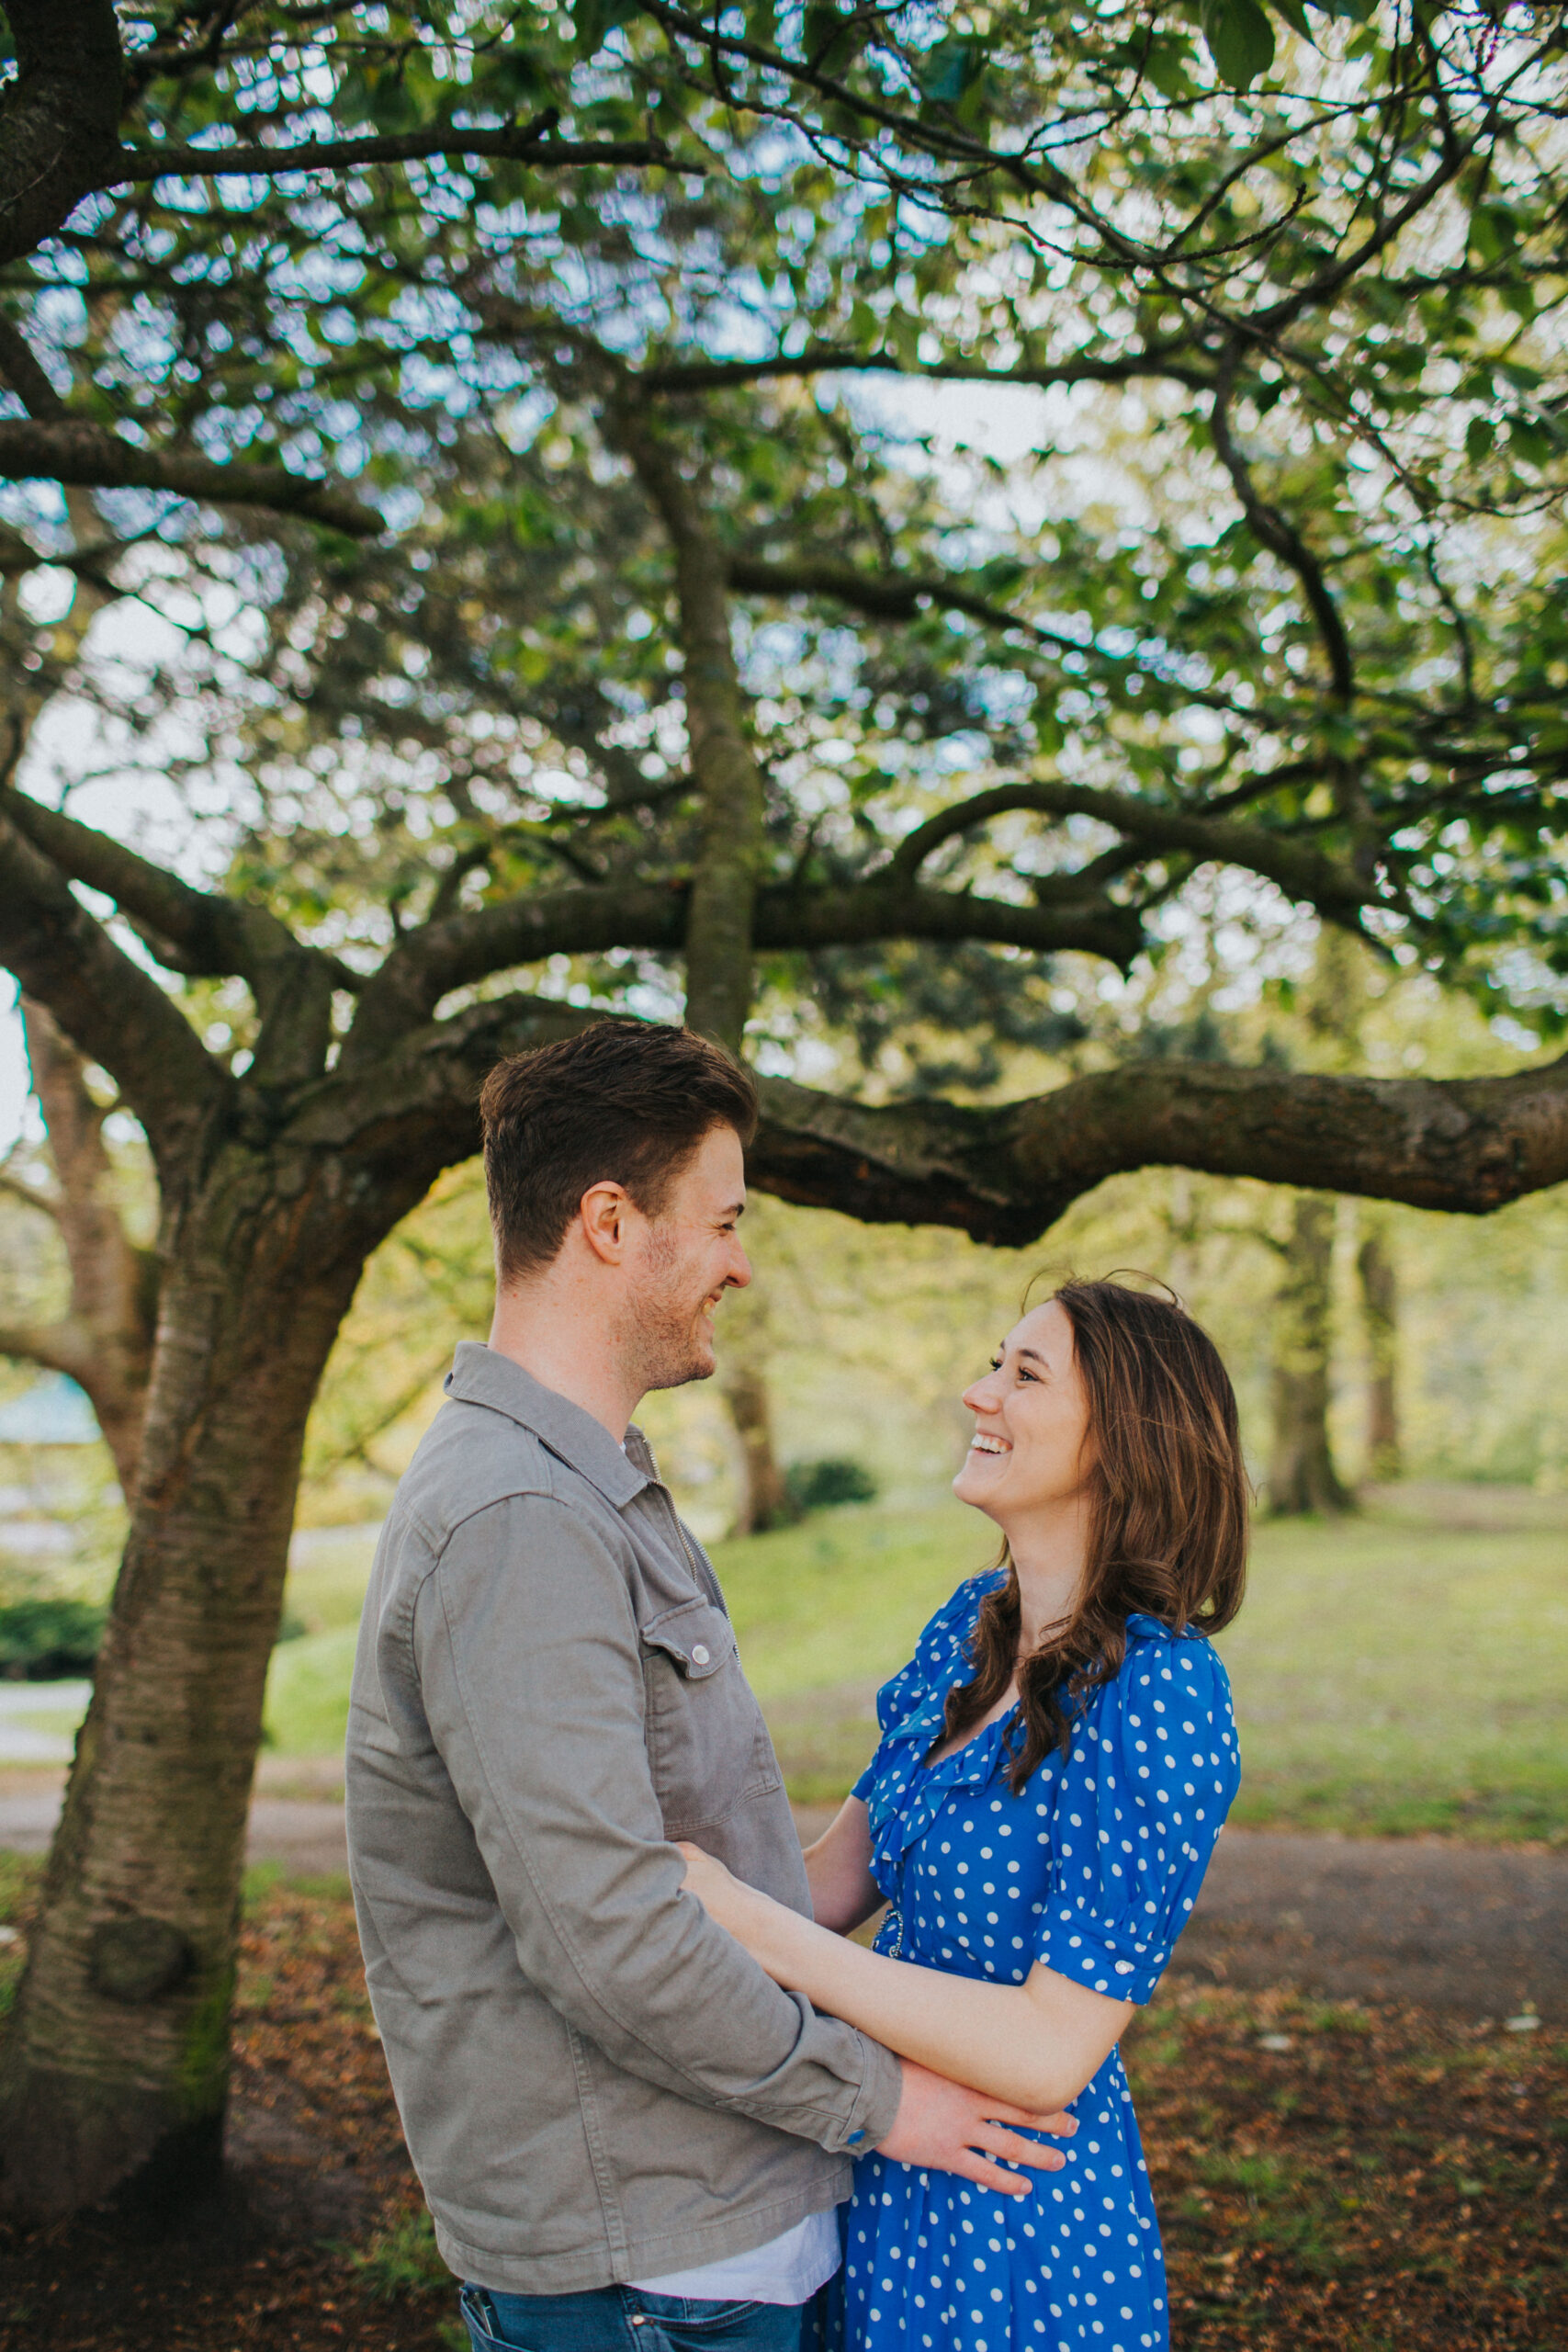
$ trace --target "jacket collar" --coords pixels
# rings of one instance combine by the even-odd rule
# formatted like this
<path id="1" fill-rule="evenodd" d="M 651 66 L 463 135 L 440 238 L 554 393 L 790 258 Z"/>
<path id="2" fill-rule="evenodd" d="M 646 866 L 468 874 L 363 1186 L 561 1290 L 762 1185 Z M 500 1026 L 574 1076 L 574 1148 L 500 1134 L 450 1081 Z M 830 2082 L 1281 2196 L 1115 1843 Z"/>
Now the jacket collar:
<path id="1" fill-rule="evenodd" d="M 586 1410 L 537 1381 L 518 1363 L 479 1342 L 464 1341 L 457 1345 L 453 1368 L 444 1383 L 447 1396 L 498 1411 L 536 1434 L 550 1452 L 587 1479 L 617 1509 L 624 1506 L 658 1476 L 640 1430 L 628 1430 L 627 1451 L 623 1452 L 605 1428 Z"/>

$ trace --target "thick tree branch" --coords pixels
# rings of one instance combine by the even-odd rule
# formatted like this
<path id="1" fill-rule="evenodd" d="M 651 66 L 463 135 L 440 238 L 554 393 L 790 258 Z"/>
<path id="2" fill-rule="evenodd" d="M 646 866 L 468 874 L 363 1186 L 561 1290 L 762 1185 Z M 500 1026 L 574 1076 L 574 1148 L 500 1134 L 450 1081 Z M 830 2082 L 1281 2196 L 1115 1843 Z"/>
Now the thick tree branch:
<path id="1" fill-rule="evenodd" d="M 0 313 L 0 372 L 21 401 L 32 419 L 43 420 L 57 418 L 64 413 L 64 403 L 24 335 L 12 321 Z"/>
<path id="2" fill-rule="evenodd" d="M 727 560 L 730 586 L 743 593 L 779 596 L 822 595 L 878 618 L 907 620 L 916 617 L 924 605 L 962 612 L 992 627 L 1021 632 L 1057 650 L 1083 655 L 1095 650 L 1078 639 L 1021 616 L 944 574 L 892 575 L 862 571 L 848 564 L 807 560 L 779 561 L 733 554 Z"/>
<path id="3" fill-rule="evenodd" d="M 0 420 L 0 480 L 46 480 L 89 489 L 137 488 L 166 492 L 201 502 L 269 510 L 363 538 L 382 528 L 381 516 L 346 490 L 286 471 L 282 467 L 235 461 L 215 463 L 197 455 L 138 448 L 87 420 L 51 417 Z"/>
<path id="4" fill-rule="evenodd" d="M 252 912 L 220 896 L 201 891 L 107 835 L 13 789 L 0 797 L 0 809 L 51 862 L 73 879 L 110 899 L 148 940 L 153 953 L 186 977 L 225 977 L 245 971 Z M 254 910 L 257 922 L 289 938 L 275 918 Z"/>
<path id="5" fill-rule="evenodd" d="M 443 1170 L 476 1154 L 481 1146 L 477 1100 L 484 1080 L 496 1059 L 571 1035 L 606 1017 L 601 1009 L 580 1009 L 522 993 L 476 1003 L 441 1021 L 405 1034 L 389 1054 L 353 1064 L 344 1060 L 333 1073 L 299 1093 L 281 1141 L 303 1150 L 353 1151 L 367 1183 L 386 1180 L 403 1191 L 412 1208 Z"/>
<path id="6" fill-rule="evenodd" d="M 486 978 L 559 954 L 590 954 L 615 946 L 679 952 L 688 937 L 689 886 L 675 882 L 541 892 L 487 907 L 408 934 L 362 989 L 356 1016 L 343 1058 L 346 1068 L 373 1064 L 411 1031 L 423 1025 L 445 995 Z M 1080 949 L 1124 966 L 1140 948 L 1142 934 L 1136 912 L 1087 895 L 1082 903 L 1022 904 L 874 876 L 834 890 L 766 886 L 755 899 L 751 936 L 757 947 L 772 952 L 802 951 L 900 937 L 951 941 L 977 939 L 1046 953 Z"/>
<path id="7" fill-rule="evenodd" d="M 389 955 L 377 973 L 364 986 L 342 1059 L 345 1069 L 373 1064 L 412 1029 L 421 1028 L 445 995 L 490 976 L 558 954 L 591 954 L 616 946 L 679 949 L 685 934 L 687 894 L 684 886 L 671 883 L 541 892 L 488 906 L 410 933 Z"/>
<path id="8" fill-rule="evenodd" d="M 356 985 L 358 978 L 333 958 L 297 940 L 284 923 L 265 908 L 197 889 L 111 838 L 13 789 L 0 793 L 0 809 L 62 873 L 111 899 L 161 962 L 187 977 L 243 977 L 253 990 L 262 1023 L 252 1071 L 257 1084 L 289 1083 L 310 1079 L 323 1068 L 329 1043 L 333 990 Z"/>
<path id="9" fill-rule="evenodd" d="M 99 175 L 116 150 L 124 88 L 123 61 L 114 0 L 6 0 L 5 13 L 15 43 L 17 75 L 0 94 L 0 264 L 24 257 L 61 228 L 80 200 L 100 184 Z"/>
<path id="10" fill-rule="evenodd" d="M 529 124 L 485 129 L 447 127 L 401 134 L 374 134 L 337 141 L 309 141 L 291 146 L 124 148 L 93 185 L 105 188 L 167 178 L 274 177 L 321 171 L 339 172 L 367 164 L 494 156 L 549 170 L 597 165 L 658 165 L 674 161 L 663 140 L 590 141 L 560 141 L 543 135 L 539 127 L 556 119 L 554 108 Z M 679 167 L 683 174 L 701 168 L 682 158 Z"/>
<path id="11" fill-rule="evenodd" d="M 1136 1064 L 1078 1080 L 1041 1097 L 991 1110 L 924 1102 L 873 1107 L 821 1095 L 782 1080 L 761 1080 L 764 1123 L 748 1162 L 750 1182 L 788 1200 L 841 1209 L 863 1221 L 953 1225 L 988 1243 L 1015 1247 L 1032 1241 L 1106 1177 L 1147 1166 L 1170 1166 L 1404 1202 L 1420 1207 L 1479 1215 L 1568 1179 L 1568 1057 L 1540 1069 L 1481 1080 L 1377 1080 L 1168 1062 Z"/>
<path id="12" fill-rule="evenodd" d="M 901 938 L 947 942 L 982 941 L 1043 954 L 1075 951 L 1099 956 L 1124 969 L 1143 946 L 1142 926 L 1136 910 L 1087 896 L 1082 903 L 1019 904 L 960 890 L 931 889 L 874 876 L 841 888 L 798 891 L 770 888 L 758 895 L 754 933 L 757 947 L 771 951 L 802 951 Z"/>
<path id="13" fill-rule="evenodd" d="M 749 1161 L 750 1181 L 782 1198 L 840 1209 L 863 1221 L 953 1226 L 987 1243 L 1015 1247 L 1036 1238 L 1080 1197 L 1111 1175 L 1155 1164 L 1396 1200 L 1428 1208 L 1479 1215 L 1568 1179 L 1568 1057 L 1542 1069 L 1495 1079 L 1391 1080 L 1171 1062 L 1135 1064 L 1080 1080 L 1042 1096 L 991 1109 L 925 1102 L 871 1107 L 774 1079 L 759 1080 L 764 1121 Z M 420 1187 L 478 1147 L 477 1092 L 494 1058 L 574 1034 L 604 1015 L 519 994 L 476 1005 L 408 1035 L 393 1053 L 357 1070 L 339 1070 L 302 1095 L 286 1134 L 301 1148 L 362 1151 Z"/>
<path id="14" fill-rule="evenodd" d="M 177 1160 L 231 1082 L 220 1065 L 209 1055 L 182 1014 L 150 977 L 118 949 L 73 896 L 64 876 L 0 809 L 0 960 L 18 978 L 26 993 L 44 1004 L 79 1050 L 109 1071 L 146 1133 L 156 1160 L 165 1169 Z"/>
<path id="15" fill-rule="evenodd" d="M 894 575 L 863 571 L 844 563 L 807 560 L 779 561 L 733 554 L 727 559 L 730 586 L 743 593 L 780 596 L 824 596 L 874 617 L 900 621 L 915 619 L 924 605 L 964 614 L 987 627 L 1018 633 L 1057 653 L 1092 661 L 1110 671 L 1138 671 L 1170 684 L 1169 677 L 1142 653 L 1109 654 L 1100 647 L 1010 611 L 945 574 Z M 1232 713 L 1237 707 L 1230 695 L 1182 683 L 1179 691 L 1188 703 Z"/>
<path id="16" fill-rule="evenodd" d="M 610 407 L 605 421 L 612 438 L 626 456 L 668 535 L 674 555 L 687 733 L 693 775 L 701 807 L 701 844 L 692 876 L 686 932 L 687 1024 L 739 1053 L 753 989 L 753 925 L 765 854 L 763 780 L 750 738 L 748 707 L 735 659 L 726 560 L 699 498 L 682 472 L 676 453 L 649 424 L 643 407 L 621 396 Z"/>
<path id="17" fill-rule="evenodd" d="M 45 1370 L 61 1373 L 85 1386 L 85 1375 L 90 1375 L 94 1360 L 94 1337 L 86 1326 L 69 1317 L 46 1325 L 0 1325 L 0 1356 L 37 1365 Z"/>
<path id="18" fill-rule="evenodd" d="M 890 878 L 911 881 L 926 859 L 946 840 L 1011 810 L 1032 809 L 1053 817 L 1087 816 L 1120 831 L 1126 839 L 1149 850 L 1177 850 L 1213 862 L 1232 864 L 1273 880 L 1293 899 L 1312 904 L 1327 918 L 1359 930 L 1359 910 L 1383 901 L 1379 892 L 1345 866 L 1313 847 L 1262 827 L 1144 801 L 1131 796 L 1050 782 L 1001 786 L 942 810 L 902 840 L 886 871 Z"/>
<path id="19" fill-rule="evenodd" d="M 1146 376 L 1160 376 L 1201 390 L 1213 386 L 1215 370 L 1191 363 L 1192 337 L 1187 335 L 1152 344 L 1113 359 L 1079 356 L 1058 362 L 995 367 L 958 360 L 908 361 L 888 352 L 865 352 L 852 346 L 813 342 L 797 355 L 778 354 L 765 359 L 662 363 L 642 369 L 637 379 L 639 388 L 649 392 L 674 393 L 710 390 L 781 379 L 800 379 L 829 372 L 887 372 L 913 378 L 1046 388 L 1081 383 L 1123 384 Z"/>
<path id="20" fill-rule="evenodd" d="M 748 707 L 734 655 L 727 561 L 700 495 L 682 471 L 678 452 L 649 420 L 647 397 L 619 358 L 587 334 L 511 300 L 478 288 L 468 298 L 491 334 L 513 342 L 566 341 L 602 392 L 602 425 L 609 444 L 626 458 L 668 538 L 673 555 L 687 741 L 699 817 L 700 842 L 691 876 L 685 934 L 687 1024 L 739 1053 L 753 988 L 752 919 L 765 859 L 763 779 L 750 741 Z"/>

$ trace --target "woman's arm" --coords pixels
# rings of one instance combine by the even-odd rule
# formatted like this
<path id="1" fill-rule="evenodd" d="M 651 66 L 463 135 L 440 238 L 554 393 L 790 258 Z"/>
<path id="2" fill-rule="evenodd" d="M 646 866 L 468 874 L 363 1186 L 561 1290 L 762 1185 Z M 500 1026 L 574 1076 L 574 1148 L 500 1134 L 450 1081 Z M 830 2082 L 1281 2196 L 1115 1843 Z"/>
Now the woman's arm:
<path id="1" fill-rule="evenodd" d="M 899 2054 L 950 2078 L 1041 2112 L 1066 2106 L 1084 2088 L 1113 2047 L 1133 2014 L 1133 2005 L 1092 1992 L 1037 1962 L 1024 1985 L 987 1984 L 873 1953 L 736 1880 L 702 1849 L 682 1843 L 688 1865 L 686 1886 L 779 1984 L 805 1994 L 816 2007 L 853 2024 Z"/>
<path id="2" fill-rule="evenodd" d="M 884 1899 L 869 1867 L 872 1849 L 867 1810 L 861 1799 L 850 1796 L 828 1829 L 804 1854 L 816 1923 L 841 1936 L 851 1934 L 877 1910 Z"/>

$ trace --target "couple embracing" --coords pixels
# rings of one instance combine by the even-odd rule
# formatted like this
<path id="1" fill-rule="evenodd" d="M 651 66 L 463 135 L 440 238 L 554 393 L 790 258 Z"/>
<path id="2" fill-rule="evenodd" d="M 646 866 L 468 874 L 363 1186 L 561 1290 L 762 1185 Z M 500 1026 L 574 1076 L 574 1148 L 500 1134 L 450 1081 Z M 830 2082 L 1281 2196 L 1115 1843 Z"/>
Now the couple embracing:
<path id="1" fill-rule="evenodd" d="M 610 1021 L 492 1071 L 481 1102 L 499 1286 L 490 1344 L 460 1344 L 443 1408 L 400 1484 L 368 1589 L 354 1679 L 346 1772 L 350 1855 L 369 1988 L 401 2116 L 476 2352 L 1149 2352 L 1169 2341 L 1159 2235 L 1117 2041 L 1188 1917 L 1238 1778 L 1226 1678 L 1207 1637 L 1240 1603 L 1247 1497 L 1231 1387 L 1211 1342 L 1175 1306 L 1108 1283 L 1070 1283 L 1023 1317 L 964 1397 L 976 1431 L 955 1492 L 1002 1531 L 1002 1566 L 960 1584 L 879 1698 L 880 1746 L 829 1830 L 802 1857 L 768 1732 L 743 1673 L 719 1586 L 630 1418 L 645 1393 L 711 1374 L 718 1300 L 751 1277 L 739 1232 L 755 1099 L 744 1071 L 693 1035 Z M 886 1903 L 874 1951 L 850 1939 Z"/>

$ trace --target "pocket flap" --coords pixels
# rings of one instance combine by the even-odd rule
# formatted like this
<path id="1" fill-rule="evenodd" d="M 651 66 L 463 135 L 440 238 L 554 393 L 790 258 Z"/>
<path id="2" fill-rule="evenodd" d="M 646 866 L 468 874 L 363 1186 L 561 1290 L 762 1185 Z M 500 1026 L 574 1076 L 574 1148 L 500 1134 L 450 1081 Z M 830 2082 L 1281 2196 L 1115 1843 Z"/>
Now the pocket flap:
<path id="1" fill-rule="evenodd" d="M 696 1600 L 665 1611 L 638 1628 L 642 1643 L 668 1654 L 686 1679 L 695 1680 L 710 1676 L 735 1655 L 736 1644 L 731 1623 L 722 1611 L 707 1600 Z"/>

